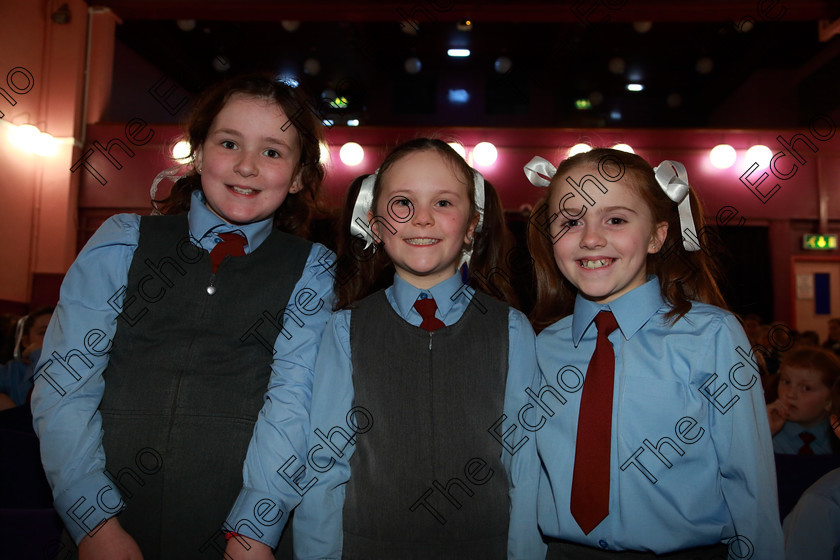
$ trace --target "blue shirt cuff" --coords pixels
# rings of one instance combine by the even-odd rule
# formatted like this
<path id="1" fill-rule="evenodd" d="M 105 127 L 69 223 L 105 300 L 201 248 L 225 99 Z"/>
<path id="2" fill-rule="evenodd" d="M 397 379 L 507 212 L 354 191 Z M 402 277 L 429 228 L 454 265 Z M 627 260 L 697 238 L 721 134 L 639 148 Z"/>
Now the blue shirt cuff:
<path id="1" fill-rule="evenodd" d="M 86 476 L 77 482 L 69 489 L 56 496 L 54 503 L 54 507 L 61 517 L 68 532 L 77 545 L 86 536 L 93 536 L 98 529 L 99 524 L 121 512 L 125 508 L 125 503 L 115 483 L 110 480 L 104 473 L 93 473 Z"/>
<path id="2" fill-rule="evenodd" d="M 246 537 L 254 539 L 265 544 L 274 549 L 278 543 L 289 514 L 282 503 L 277 497 L 249 488 L 243 488 L 239 494 L 225 523 L 223 531 L 232 531 Z"/>

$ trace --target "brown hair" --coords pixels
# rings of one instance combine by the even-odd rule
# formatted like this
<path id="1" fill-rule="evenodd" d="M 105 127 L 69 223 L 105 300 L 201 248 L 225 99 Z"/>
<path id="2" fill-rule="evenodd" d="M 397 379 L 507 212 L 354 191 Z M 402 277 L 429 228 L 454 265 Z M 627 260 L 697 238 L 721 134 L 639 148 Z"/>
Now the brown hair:
<path id="1" fill-rule="evenodd" d="M 545 193 L 535 206 L 528 227 L 528 245 L 534 260 L 536 291 L 536 302 L 530 318 L 537 332 L 572 313 L 577 289 L 560 274 L 553 256 L 553 241 L 547 226 L 557 218 L 559 209 L 553 212 L 549 205 L 552 193 L 575 167 L 597 168 L 607 184 L 606 188 L 614 188 L 623 177 L 625 185 L 633 187 L 650 209 L 654 223 L 668 222 L 667 236 L 659 252 L 647 255 L 647 274 L 656 274 L 659 279 L 662 297 L 672 306 L 665 318 L 676 321 L 691 309 L 691 299 L 726 308 L 725 302 L 717 284 L 718 265 L 708 244 L 710 231 L 704 225 L 702 206 L 693 189 L 689 191 L 691 209 L 702 250 L 691 252 L 684 250 L 678 207 L 663 191 L 657 182 L 652 167 L 638 155 L 612 149 L 598 148 L 566 159 L 559 165 L 556 173 Z"/>
<path id="2" fill-rule="evenodd" d="M 251 74 L 242 76 L 217 84 L 204 92 L 197 101 L 186 124 L 186 137 L 190 145 L 190 157 L 194 156 L 196 152 L 205 142 L 213 121 L 233 95 L 241 94 L 271 101 L 279 105 L 298 133 L 300 158 L 294 171 L 302 187 L 298 193 L 289 193 L 283 203 L 274 214 L 274 224 L 278 229 L 306 237 L 309 231 L 309 223 L 313 211 L 319 208 L 321 185 L 325 176 L 325 170 L 320 161 L 320 144 L 324 138 L 321 123 L 312 111 L 307 108 L 304 100 L 297 90 L 264 74 Z M 162 214 L 176 214 L 188 211 L 192 192 L 201 188 L 201 177 L 194 169 L 176 182 L 167 198 L 154 202 Z"/>
<path id="3" fill-rule="evenodd" d="M 821 376 L 821 382 L 830 389 L 840 378 L 840 359 L 833 353 L 827 350 L 821 348 L 807 347 L 800 347 L 785 353 L 781 361 L 780 367 L 798 367 L 819 372 Z"/>
<path id="4" fill-rule="evenodd" d="M 335 309 L 342 309 L 383 287 L 389 285 L 394 272 L 393 265 L 380 243 L 365 250 L 365 242 L 349 233 L 353 208 L 362 182 L 366 175 L 354 180 L 348 191 L 341 222 L 336 265 L 336 288 L 337 298 Z M 481 230 L 474 233 L 473 252 L 471 259 L 469 284 L 513 305 L 516 299 L 505 261 L 505 256 L 511 244 L 510 235 L 505 225 L 503 209 L 497 193 L 491 184 L 485 180 L 484 220 Z M 383 179 L 391 167 L 402 158 L 420 151 L 434 151 L 442 156 L 452 167 L 453 171 L 467 187 L 471 216 L 476 213 L 473 184 L 473 171 L 463 158 L 446 143 L 439 139 L 417 138 L 395 148 L 385 159 L 380 167 L 374 184 L 372 208 L 376 208 Z M 388 222 L 383 218 L 376 221 Z"/>

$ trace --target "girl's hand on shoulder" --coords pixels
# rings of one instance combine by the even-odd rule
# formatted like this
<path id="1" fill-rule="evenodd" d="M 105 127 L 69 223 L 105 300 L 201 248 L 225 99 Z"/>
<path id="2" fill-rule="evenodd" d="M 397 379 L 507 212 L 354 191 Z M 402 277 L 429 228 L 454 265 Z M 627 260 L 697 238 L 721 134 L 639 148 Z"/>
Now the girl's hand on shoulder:
<path id="1" fill-rule="evenodd" d="M 226 556 L 235 560 L 274 560 L 274 555 L 271 548 L 267 545 L 259 541 L 243 536 L 239 536 L 228 540 L 225 552 Z M 246 549 L 242 542 L 244 541 L 250 548 Z"/>
<path id="2" fill-rule="evenodd" d="M 788 406 L 778 399 L 770 404 L 766 405 L 771 434 L 771 436 L 775 436 L 782 428 L 789 417 L 789 410 Z"/>
<path id="3" fill-rule="evenodd" d="M 78 552 L 79 560 L 143 560 L 142 554 L 136 542 L 120 525 L 116 518 L 111 518 L 91 536 L 85 536 L 79 544 Z"/>

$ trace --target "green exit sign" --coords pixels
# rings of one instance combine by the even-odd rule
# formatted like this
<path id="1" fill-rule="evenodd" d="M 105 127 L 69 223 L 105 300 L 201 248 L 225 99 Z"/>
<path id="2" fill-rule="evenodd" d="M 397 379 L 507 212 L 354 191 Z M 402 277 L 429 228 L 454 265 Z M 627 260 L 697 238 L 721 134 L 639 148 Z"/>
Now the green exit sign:
<path id="1" fill-rule="evenodd" d="M 837 234 L 825 234 L 821 235 L 815 234 L 803 234 L 803 248 L 807 250 L 833 250 L 837 249 Z"/>

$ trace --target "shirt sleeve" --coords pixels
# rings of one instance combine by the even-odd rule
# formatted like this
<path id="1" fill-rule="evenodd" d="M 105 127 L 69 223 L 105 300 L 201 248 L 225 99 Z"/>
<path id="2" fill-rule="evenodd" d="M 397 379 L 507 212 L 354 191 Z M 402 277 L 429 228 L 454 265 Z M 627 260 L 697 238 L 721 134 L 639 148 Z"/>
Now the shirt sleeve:
<path id="1" fill-rule="evenodd" d="M 349 444 L 337 454 L 324 444 L 318 433 L 324 434 L 327 439 L 334 428 L 348 429 L 348 415 L 353 405 L 354 393 L 352 381 L 352 366 L 350 350 L 350 311 L 342 311 L 333 315 L 325 332 L 316 367 L 310 420 L 311 424 L 308 459 L 310 478 L 307 491 L 295 514 L 293 525 L 293 537 L 295 556 L 298 560 L 319 559 L 340 559 L 342 555 L 343 531 L 343 509 L 346 484 L 350 477 L 350 458 L 355 448 L 355 444 Z"/>
<path id="2" fill-rule="evenodd" d="M 334 302 L 332 268 L 335 256 L 322 245 L 315 244 L 312 249 L 284 313 L 284 331 L 276 338 L 270 376 L 263 407 L 258 416 L 243 468 L 243 486 L 225 523 L 225 529 L 257 540 L 271 547 L 276 547 L 291 510 L 298 504 L 306 489 L 303 483 L 313 378 L 318 348 Z"/>
<path id="3" fill-rule="evenodd" d="M 509 314 L 509 363 L 504 402 L 504 421 L 491 429 L 495 438 L 502 441 L 501 459 L 508 476 L 510 504 L 510 521 L 508 539 L 508 558 L 512 560 L 545 558 L 546 547 L 541 538 L 537 523 L 537 503 L 540 463 L 537 453 L 535 431 L 539 428 L 526 390 L 538 391 L 540 384 L 540 374 L 536 359 L 536 342 L 534 333 L 524 314 L 511 308 Z M 524 418 L 530 429 L 526 428 L 520 417 Z"/>
<path id="4" fill-rule="evenodd" d="M 719 464 L 721 491 L 734 524 L 734 535 L 721 535 L 729 541 L 731 554 L 737 557 L 746 557 L 748 551 L 752 550 L 752 557 L 771 560 L 783 558 L 783 540 L 779 518 L 774 458 L 762 388 L 754 360 L 745 360 L 742 353 L 747 354 L 750 350 L 750 344 L 734 316 L 728 315 L 723 319 L 712 348 L 715 354 L 715 377 L 711 377 L 698 389 L 711 405 L 710 429 Z"/>
<path id="5" fill-rule="evenodd" d="M 120 493 L 105 474 L 105 455 L 102 443 L 102 424 L 98 408 L 104 392 L 103 372 L 107 366 L 118 315 L 121 311 L 130 264 L 139 239 L 139 215 L 124 214 L 110 217 L 91 238 L 68 271 L 61 288 L 59 301 L 48 328 L 36 372 L 31 405 L 35 430 L 40 439 L 42 462 L 54 496 L 54 506 L 76 544 L 101 522 L 117 514 L 125 506 Z"/>
<path id="6" fill-rule="evenodd" d="M 828 497 L 807 490 L 800 499 L 795 508 L 784 520 L 785 558 L 789 560 L 833 560 L 840 551 L 840 534 L 838 530 L 840 526 L 840 504 Z"/>

